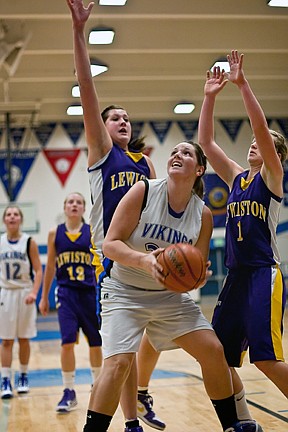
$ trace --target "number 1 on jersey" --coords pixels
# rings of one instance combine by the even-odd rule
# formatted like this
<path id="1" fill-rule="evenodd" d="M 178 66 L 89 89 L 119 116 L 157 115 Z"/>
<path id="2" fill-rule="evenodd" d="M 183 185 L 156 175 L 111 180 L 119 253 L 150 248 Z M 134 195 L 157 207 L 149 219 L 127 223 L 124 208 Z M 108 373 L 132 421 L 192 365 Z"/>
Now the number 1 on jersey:
<path id="1" fill-rule="evenodd" d="M 243 241 L 241 226 L 241 222 L 240 220 L 237 224 L 238 228 L 238 236 L 237 241 Z"/>

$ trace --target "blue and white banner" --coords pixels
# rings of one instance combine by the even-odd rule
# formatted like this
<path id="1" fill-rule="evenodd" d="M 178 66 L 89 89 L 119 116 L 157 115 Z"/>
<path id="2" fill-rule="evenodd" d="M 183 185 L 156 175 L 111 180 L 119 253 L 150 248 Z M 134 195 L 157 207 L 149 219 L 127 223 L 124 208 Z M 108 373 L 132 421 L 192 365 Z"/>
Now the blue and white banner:
<path id="1" fill-rule="evenodd" d="M 81 135 L 84 128 L 84 126 L 82 122 L 65 122 L 61 124 L 63 128 L 64 129 L 68 136 L 70 138 L 74 145 L 76 145 Z"/>
<path id="2" fill-rule="evenodd" d="M 24 134 L 26 129 L 23 127 L 15 127 L 10 129 L 11 137 L 12 137 L 15 144 L 17 148 L 19 148 L 21 144 Z"/>
<path id="3" fill-rule="evenodd" d="M 161 144 L 162 144 L 171 126 L 172 122 L 173 121 L 151 121 L 149 123 L 151 127 L 157 136 Z"/>
<path id="4" fill-rule="evenodd" d="M 9 197 L 9 170 L 7 158 L 8 156 L 7 151 L 0 151 L 0 176 L 8 197 L 12 201 L 16 201 L 18 195 L 23 185 L 27 175 L 39 151 L 40 150 L 20 150 L 16 151 L 11 151 L 11 190 L 13 196 Z"/>
<path id="5" fill-rule="evenodd" d="M 277 119 L 277 121 L 282 130 L 284 135 L 287 140 L 288 138 L 288 118 L 279 118 L 281 119 Z"/>
<path id="6" fill-rule="evenodd" d="M 210 173 L 204 175 L 203 179 L 205 186 L 205 192 L 204 199 L 205 203 L 212 212 L 213 217 L 214 227 L 224 227 L 226 220 L 226 209 L 227 201 L 229 193 L 229 189 L 225 182 L 216 174 L 208 174 Z"/>
<path id="7" fill-rule="evenodd" d="M 228 134 L 231 139 L 235 142 L 242 124 L 245 121 L 242 119 L 220 119 L 219 121 L 222 125 Z"/>
<path id="8" fill-rule="evenodd" d="M 273 121 L 273 119 L 271 118 L 266 118 L 267 123 L 269 128 L 270 128 L 271 124 Z"/>
<path id="9" fill-rule="evenodd" d="M 188 121 L 178 121 L 177 123 L 180 129 L 181 129 L 185 136 L 186 140 L 192 140 L 198 128 L 198 120 L 192 120 Z"/>
<path id="10" fill-rule="evenodd" d="M 47 123 L 43 124 L 36 128 L 34 128 L 34 132 L 36 136 L 42 147 L 45 147 L 47 144 L 56 126 L 56 123 L 52 122 L 54 123 Z"/>
<path id="11" fill-rule="evenodd" d="M 139 138 L 141 130 L 142 130 L 144 125 L 144 121 L 133 121 L 132 123 L 131 121 L 132 131 L 132 135 L 133 139 L 135 139 Z"/>

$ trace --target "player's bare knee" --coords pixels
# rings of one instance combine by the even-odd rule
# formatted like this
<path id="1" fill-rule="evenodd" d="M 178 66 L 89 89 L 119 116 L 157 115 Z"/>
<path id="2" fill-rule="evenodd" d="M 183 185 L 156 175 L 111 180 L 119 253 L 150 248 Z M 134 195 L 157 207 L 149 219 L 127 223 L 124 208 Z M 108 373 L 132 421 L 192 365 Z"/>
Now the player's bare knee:
<path id="1" fill-rule="evenodd" d="M 8 349 L 12 349 L 14 344 L 14 340 L 10 339 L 3 339 L 2 342 L 2 348 Z"/>
<path id="2" fill-rule="evenodd" d="M 213 351 L 212 354 L 214 358 L 214 361 L 218 361 L 221 362 L 225 361 L 226 362 L 224 351 L 224 349 L 220 341 L 215 342 L 213 347 Z"/>
<path id="3" fill-rule="evenodd" d="M 104 366 L 107 372 L 108 367 L 110 369 L 109 373 L 113 375 L 116 380 L 118 376 L 119 377 L 127 377 L 130 371 L 133 360 L 133 356 L 132 358 L 131 355 L 127 354 L 118 354 L 120 355 L 115 355 L 106 360 L 105 359 Z"/>
<path id="4" fill-rule="evenodd" d="M 202 351 L 200 357 L 196 360 L 198 360 L 200 364 L 205 363 L 207 366 L 210 362 L 212 366 L 213 365 L 218 364 L 216 365 L 226 364 L 226 361 L 223 347 L 219 340 L 215 338 L 215 340 L 209 342 L 209 344 L 206 344 L 205 349 L 202 346 Z"/>

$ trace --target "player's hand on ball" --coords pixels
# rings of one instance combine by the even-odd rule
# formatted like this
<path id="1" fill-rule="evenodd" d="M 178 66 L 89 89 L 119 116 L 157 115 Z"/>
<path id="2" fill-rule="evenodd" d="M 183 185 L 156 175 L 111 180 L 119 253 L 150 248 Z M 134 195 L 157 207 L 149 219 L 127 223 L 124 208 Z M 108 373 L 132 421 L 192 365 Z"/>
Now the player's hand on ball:
<path id="1" fill-rule="evenodd" d="M 201 284 L 198 288 L 202 288 L 207 283 L 208 279 L 212 276 L 213 272 L 213 271 L 208 268 L 211 266 L 211 262 L 209 259 L 206 263 L 206 273 L 205 278 Z"/>
<path id="2" fill-rule="evenodd" d="M 203 285 L 206 279 L 207 268 L 200 250 L 192 245 L 187 243 L 175 243 L 177 244 L 172 244 L 164 249 L 162 253 L 159 254 L 158 258 L 158 262 L 162 265 L 164 278 L 164 282 L 163 284 L 166 288 L 176 292 L 186 292 L 198 288 Z"/>
<path id="3" fill-rule="evenodd" d="M 163 252 L 164 248 L 158 248 L 158 249 L 148 254 L 144 254 L 142 258 L 141 259 L 141 267 L 153 277 L 157 283 L 162 284 L 163 284 L 164 281 L 163 268 L 157 259 L 158 255 Z"/>

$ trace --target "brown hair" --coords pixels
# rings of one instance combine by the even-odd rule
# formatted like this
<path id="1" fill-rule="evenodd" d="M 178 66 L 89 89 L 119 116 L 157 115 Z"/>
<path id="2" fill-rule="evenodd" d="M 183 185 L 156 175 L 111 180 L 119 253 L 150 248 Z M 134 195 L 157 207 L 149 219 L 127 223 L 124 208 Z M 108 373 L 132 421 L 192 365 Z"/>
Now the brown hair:
<path id="1" fill-rule="evenodd" d="M 188 140 L 187 143 L 192 145 L 194 148 L 197 159 L 197 161 L 199 165 L 204 167 L 204 169 L 202 175 L 197 177 L 197 178 L 194 184 L 193 189 L 194 193 L 198 195 L 202 200 L 204 196 L 204 183 L 202 178 L 206 171 L 207 167 L 207 158 L 204 153 L 202 147 L 198 144 L 192 141 L 193 140 Z"/>
<path id="2" fill-rule="evenodd" d="M 139 152 L 143 151 L 143 150 L 145 146 L 145 141 L 144 143 L 145 138 L 144 136 L 136 138 L 133 138 L 133 130 L 131 136 L 128 146 L 129 150 Z M 109 105 L 102 111 L 101 116 L 104 124 L 109 116 L 110 111 L 116 109 L 120 109 L 126 111 L 122 106 L 118 105 Z"/>

